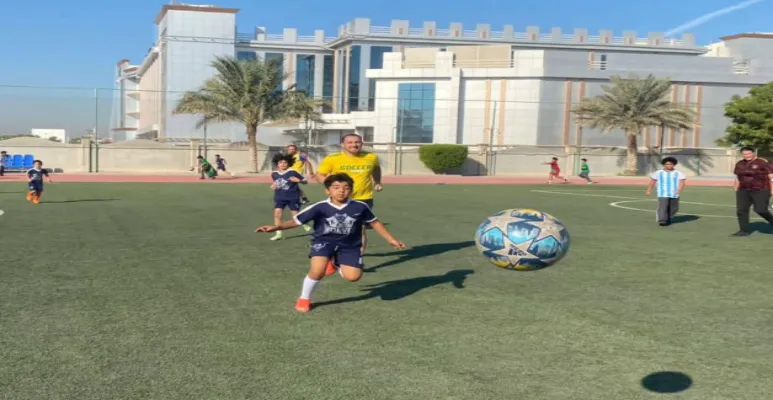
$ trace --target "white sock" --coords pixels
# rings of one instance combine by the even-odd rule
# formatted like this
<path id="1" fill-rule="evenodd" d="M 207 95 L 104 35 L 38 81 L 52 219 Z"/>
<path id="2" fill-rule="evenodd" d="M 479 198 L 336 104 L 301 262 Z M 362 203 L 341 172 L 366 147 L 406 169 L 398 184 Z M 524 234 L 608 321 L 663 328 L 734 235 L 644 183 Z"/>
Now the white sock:
<path id="1" fill-rule="evenodd" d="M 318 280 L 314 280 L 306 276 L 303 281 L 302 290 L 300 298 L 303 299 L 310 299 L 313 292 L 316 287 L 320 281 Z"/>
<path id="2" fill-rule="evenodd" d="M 343 279 L 344 277 L 344 275 L 342 271 L 342 267 L 341 269 L 340 266 L 336 269 L 338 269 L 339 274 Z"/>

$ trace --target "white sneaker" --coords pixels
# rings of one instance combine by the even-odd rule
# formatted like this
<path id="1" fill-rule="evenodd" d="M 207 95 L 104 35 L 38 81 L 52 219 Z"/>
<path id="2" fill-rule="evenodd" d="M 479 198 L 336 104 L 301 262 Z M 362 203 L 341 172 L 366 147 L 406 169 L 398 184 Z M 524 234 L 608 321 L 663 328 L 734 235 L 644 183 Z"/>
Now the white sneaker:
<path id="1" fill-rule="evenodd" d="M 277 232 L 274 236 L 270 238 L 271 241 L 275 241 L 284 239 L 283 235 L 281 232 Z"/>
<path id="2" fill-rule="evenodd" d="M 303 225 L 303 229 L 307 232 L 310 232 L 312 229 L 312 227 L 308 225 Z"/>

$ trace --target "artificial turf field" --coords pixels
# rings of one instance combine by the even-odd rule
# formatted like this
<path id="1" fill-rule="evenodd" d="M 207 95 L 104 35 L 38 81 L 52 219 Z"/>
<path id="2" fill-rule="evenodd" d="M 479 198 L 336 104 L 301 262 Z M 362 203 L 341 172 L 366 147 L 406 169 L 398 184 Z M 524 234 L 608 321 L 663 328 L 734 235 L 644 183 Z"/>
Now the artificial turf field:
<path id="1" fill-rule="evenodd" d="M 687 188 L 683 200 L 682 211 L 699 215 L 667 228 L 657 227 L 652 213 L 609 207 L 610 202 L 625 201 L 620 206 L 647 209 L 655 204 L 643 200 L 643 188 L 606 186 L 442 186 L 390 185 L 377 198 L 375 212 L 396 236 L 413 247 L 397 253 L 373 234 L 363 279 L 354 285 L 332 275 L 315 292 L 316 309 L 302 315 L 292 309 L 307 267 L 307 238 L 297 229 L 283 242 L 268 242 L 269 235 L 252 233 L 256 226 L 271 222 L 271 194 L 266 184 L 48 184 L 42 205 L 25 203 L 23 183 L 0 183 L 0 255 L 0 399 L 396 399 L 524 399 L 767 399 L 773 392 L 773 318 L 771 314 L 773 275 L 770 259 L 773 236 L 761 232 L 747 238 L 728 238 L 736 230 L 730 188 Z M 499 270 L 479 256 L 472 241 L 475 228 L 488 215 L 504 208 L 532 207 L 555 215 L 569 227 L 573 245 L 567 257 L 554 267 L 534 272 Z M 693 384 L 677 394 L 656 393 L 642 386 L 642 378 L 664 370 L 688 375 Z M 312 198 L 322 198 L 320 185 L 306 187 Z M 668 391 L 669 382 L 654 382 L 649 389 Z M 533 191 L 570 191 L 573 195 Z"/>

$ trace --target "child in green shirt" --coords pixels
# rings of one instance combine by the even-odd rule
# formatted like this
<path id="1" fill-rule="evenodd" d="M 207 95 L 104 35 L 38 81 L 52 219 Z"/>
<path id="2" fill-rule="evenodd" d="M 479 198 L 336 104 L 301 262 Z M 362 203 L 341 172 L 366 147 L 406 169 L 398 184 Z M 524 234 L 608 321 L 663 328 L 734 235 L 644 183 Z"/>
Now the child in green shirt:
<path id="1" fill-rule="evenodd" d="M 587 184 L 592 184 L 596 183 L 589 177 L 590 171 L 589 166 L 588 166 L 586 158 L 582 158 L 581 169 L 579 176 L 587 181 Z"/>

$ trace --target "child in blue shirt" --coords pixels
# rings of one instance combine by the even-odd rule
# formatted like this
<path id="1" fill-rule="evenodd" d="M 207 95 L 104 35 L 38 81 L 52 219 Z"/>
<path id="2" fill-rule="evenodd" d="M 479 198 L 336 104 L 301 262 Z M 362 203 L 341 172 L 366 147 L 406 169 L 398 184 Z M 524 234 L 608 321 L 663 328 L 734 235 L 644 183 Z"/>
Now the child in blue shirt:
<path id="1" fill-rule="evenodd" d="M 307 183 L 306 179 L 296 171 L 289 168 L 293 161 L 293 156 L 277 153 L 272 160 L 277 169 L 272 174 L 272 182 L 271 187 L 274 192 L 274 225 L 280 225 L 284 209 L 288 208 L 293 216 L 297 215 L 300 211 L 302 194 L 299 185 Z M 280 229 L 270 240 L 274 241 L 284 239 L 283 233 Z M 312 228 L 304 224 L 304 228 L 308 233 Z"/>
<path id="2" fill-rule="evenodd" d="M 314 204 L 296 215 L 293 220 L 270 226 L 259 227 L 255 232 L 271 232 L 289 229 L 314 221 L 314 232 L 309 256 L 310 260 L 310 270 L 303 282 L 301 294 L 294 307 L 300 312 L 307 312 L 311 310 L 311 295 L 321 279 L 330 274 L 328 266 L 331 262 L 345 280 L 355 282 L 361 278 L 363 265 L 361 252 L 362 240 L 362 231 L 364 224 L 368 224 L 391 245 L 400 249 L 404 248 L 405 244 L 394 238 L 376 217 L 369 206 L 363 202 L 350 199 L 354 183 L 351 177 L 343 173 L 330 175 L 323 181 L 328 199 Z"/>

